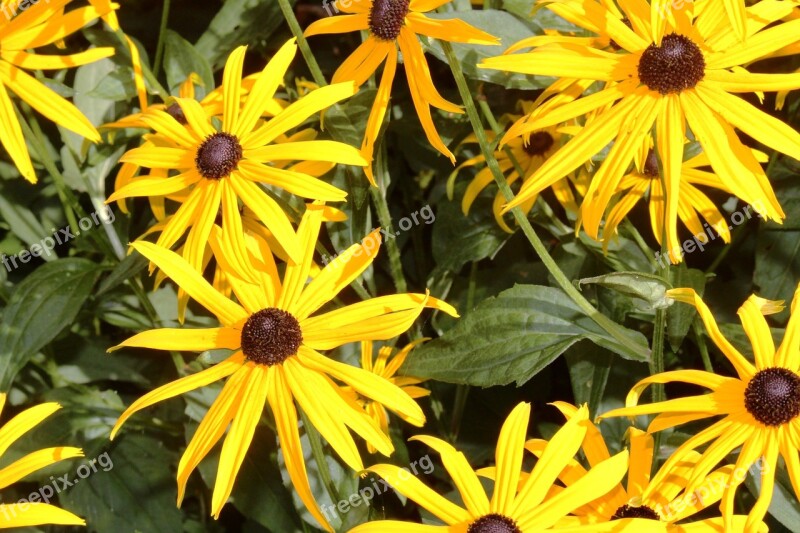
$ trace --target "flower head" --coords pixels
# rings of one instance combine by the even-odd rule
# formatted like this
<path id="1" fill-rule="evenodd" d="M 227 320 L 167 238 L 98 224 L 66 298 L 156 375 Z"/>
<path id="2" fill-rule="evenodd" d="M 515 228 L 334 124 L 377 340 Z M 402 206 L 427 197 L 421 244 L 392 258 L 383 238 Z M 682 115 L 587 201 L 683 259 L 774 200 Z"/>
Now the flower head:
<path id="1" fill-rule="evenodd" d="M 775 348 L 770 330 L 764 316 L 783 310 L 782 302 L 774 302 L 751 295 L 737 312 L 755 353 L 755 364 L 751 363 L 724 337 L 708 307 L 692 289 L 672 289 L 666 294 L 677 301 L 688 303 L 696 308 L 711 338 L 735 369 L 738 377 L 729 377 L 698 370 L 681 370 L 662 373 L 640 380 L 629 393 L 625 407 L 606 413 L 602 417 L 658 414 L 647 429 L 650 433 L 694 421 L 721 416 L 722 418 L 688 439 L 675 451 L 662 468 L 670 468 L 684 460 L 702 446 L 709 444 L 689 474 L 688 491 L 694 491 L 713 467 L 731 452 L 741 447 L 734 473 L 746 472 L 753 464 L 762 459 L 760 495 L 748 516 L 746 528 L 750 532 L 764 517 L 772 497 L 778 454 L 783 457 L 796 494 L 800 497 L 800 460 L 796 438 L 800 433 L 800 287 L 792 303 L 792 313 L 782 344 Z M 651 404 L 637 405 L 643 391 L 652 383 L 682 382 L 711 389 L 711 394 L 685 397 Z M 727 526 L 732 519 L 734 495 L 745 476 L 731 475 L 723 493 L 721 507 Z"/>
<path id="2" fill-rule="evenodd" d="M 49 524 L 70 525 L 85 525 L 85 521 L 72 513 L 45 502 L 27 501 L 18 503 L 0 503 L 0 528 L 26 527 Z M 82 449 L 71 447 L 53 447 L 32 452 L 0 470 L 0 490 L 4 491 L 13 484 L 34 472 L 63 460 L 83 456 Z M 28 409 L 15 416 L 0 429 L 0 455 L 4 454 L 13 443 L 62 407 L 56 403 L 44 403 Z M 0 413 L 5 405 L 7 397 L 5 393 L 0 393 Z"/>
<path id="3" fill-rule="evenodd" d="M 366 30 L 370 35 L 342 64 L 333 76 L 333 82 L 354 81 L 357 87 L 363 85 L 385 60 L 377 95 L 368 119 L 362 150 L 364 157 L 371 163 L 375 144 L 386 114 L 398 60 L 398 50 L 403 55 L 406 74 L 413 103 L 428 140 L 434 148 L 455 162 L 455 158 L 437 133 L 430 111 L 431 106 L 452 113 L 464 113 L 461 108 L 443 98 L 434 86 L 418 35 L 450 42 L 490 45 L 500 44 L 498 39 L 458 19 L 441 19 L 428 17 L 427 13 L 451 1 L 449 0 L 362 0 L 345 7 L 343 2 L 333 3 L 346 15 L 324 18 L 311 24 L 305 32 L 306 36 L 341 33 Z M 370 164 L 365 169 L 370 180 L 374 185 L 374 178 Z"/>
<path id="4" fill-rule="evenodd" d="M 679 209 L 681 167 L 688 125 L 706 154 L 713 170 L 733 194 L 752 205 L 761 205 L 765 217 L 779 222 L 784 216 L 763 169 L 749 149 L 744 146 L 735 133 L 734 127 L 773 149 L 800 160 L 800 133 L 731 93 L 773 91 L 800 88 L 800 74 L 753 74 L 744 67 L 796 41 L 800 28 L 800 20 L 776 22 L 793 10 L 792 4 L 759 3 L 747 9 L 747 42 L 737 39 L 720 5 L 731 2 L 707 2 L 719 7 L 698 17 L 693 4 L 687 3 L 682 10 L 669 10 L 667 17 L 659 13 L 664 1 L 621 0 L 619 4 L 627 24 L 603 2 L 595 0 L 559 0 L 546 3 L 547 9 L 593 33 L 606 32 L 620 48 L 614 53 L 577 40 L 567 40 L 562 36 L 540 39 L 533 51 L 486 59 L 481 67 L 562 78 L 558 82 L 581 80 L 606 83 L 602 90 L 565 102 L 515 131 L 515 135 L 590 114 L 585 127 L 537 170 L 506 210 L 523 203 L 598 154 L 614 140 L 606 158 L 595 173 L 581 207 L 583 225 L 589 235 L 596 239 L 602 217 L 641 144 L 655 126 L 657 136 L 656 152 L 663 168 L 666 219 L 676 220 Z M 678 249 L 677 237 L 668 234 L 668 249 Z"/>
<path id="5" fill-rule="evenodd" d="M 317 313 L 371 264 L 381 241 L 377 229 L 360 244 L 353 245 L 308 281 L 324 210 L 323 206 L 309 205 L 299 227 L 302 262 L 286 264 L 282 280 L 270 251 L 262 240 L 247 239 L 248 251 L 257 257 L 258 275 L 253 284 L 233 276 L 227 277 L 239 304 L 218 293 L 197 271 L 176 253 L 143 241 L 132 245 L 220 320 L 222 327 L 209 329 L 159 329 L 138 334 L 118 346 L 197 351 L 225 348 L 234 351 L 231 356 L 207 369 L 158 388 L 133 403 L 117 421 L 112 437 L 130 416 L 147 406 L 226 378 L 225 385 L 198 428 L 180 462 L 178 470 L 179 503 L 183 497 L 188 476 L 230 427 L 223 445 L 212 500 L 212 514 L 218 516 L 232 489 L 265 404 L 270 405 L 289 474 L 297 492 L 319 524 L 331 529 L 313 498 L 306 472 L 297 421 L 296 402 L 347 465 L 358 471 L 364 468 L 350 429 L 386 456 L 394 450 L 389 438 L 350 396 L 342 393 L 334 379 L 421 427 L 425 420 L 421 409 L 407 393 L 382 376 L 334 360 L 319 353 L 352 342 L 390 339 L 406 331 L 426 306 L 458 316 L 451 306 L 426 294 L 402 294 L 379 297 L 323 313 Z"/>
<path id="6" fill-rule="evenodd" d="M 103 47 L 65 55 L 52 55 L 32 53 L 34 49 L 46 46 L 64 39 L 102 16 L 108 15 L 118 6 L 106 1 L 93 5 L 72 10 L 68 15 L 63 10 L 73 0 L 53 0 L 49 2 L 30 3 L 26 9 L 17 10 L 18 2 L 3 2 L 0 11 L 4 14 L 0 18 L 0 141 L 24 178 L 34 184 L 37 180 L 9 91 L 14 94 L 48 119 L 94 142 L 100 142 L 100 135 L 92 124 L 75 106 L 29 74 L 25 70 L 57 70 L 81 66 L 113 55 L 113 48 Z"/>
<path id="7" fill-rule="evenodd" d="M 384 478 L 400 493 L 422 506 L 449 527 L 419 525 L 396 521 L 376 521 L 357 526 L 351 533 L 400 531 L 404 532 L 453 531 L 472 533 L 528 533 L 560 530 L 559 521 L 580 507 L 611 490 L 624 476 L 628 453 L 623 452 L 597 464 L 580 480 L 553 496 L 549 496 L 559 473 L 572 461 L 586 435 L 588 410 L 584 407 L 561 428 L 546 447 L 530 475 L 523 478 L 521 471 L 526 432 L 530 414 L 530 404 L 520 403 L 503 423 L 497 445 L 494 489 L 490 499 L 465 456 L 451 445 L 435 437 L 421 436 L 413 438 L 438 452 L 464 503 L 464 507 L 455 504 L 397 466 L 384 464 L 372 466 L 368 470 Z M 623 531 L 627 526 L 632 531 L 658 531 L 648 521 L 629 518 L 610 525 L 595 524 L 571 526 L 562 529 L 575 532 Z"/>

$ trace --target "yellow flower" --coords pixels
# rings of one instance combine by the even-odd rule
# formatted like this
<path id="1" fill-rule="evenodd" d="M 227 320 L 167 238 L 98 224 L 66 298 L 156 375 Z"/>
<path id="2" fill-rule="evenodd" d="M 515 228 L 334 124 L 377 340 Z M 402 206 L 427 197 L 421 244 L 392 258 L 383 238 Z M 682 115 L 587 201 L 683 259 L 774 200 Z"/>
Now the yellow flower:
<path id="1" fill-rule="evenodd" d="M 707 155 L 702 153 L 683 163 L 681 167 L 677 213 L 672 213 L 676 218 L 665 221 L 664 204 L 665 193 L 658 167 L 658 161 L 654 150 L 650 147 L 636 156 L 634 168 L 622 178 L 618 186 L 617 200 L 606 217 L 603 232 L 603 249 L 607 248 L 616 235 L 618 226 L 639 201 L 647 196 L 652 233 L 660 245 L 666 232 L 668 242 L 679 242 L 677 223 L 678 218 L 697 237 L 705 235 L 708 240 L 719 235 L 725 243 L 730 243 L 730 230 L 728 222 L 708 196 L 698 186 L 711 188 L 730 193 L 724 182 L 715 174 L 701 169 L 710 165 Z M 679 263 L 683 258 L 681 247 L 668 250 L 668 257 L 674 263 Z M 753 150 L 754 157 L 760 162 L 766 162 L 767 158 L 763 153 Z M 646 146 L 652 146 L 652 140 L 647 139 Z"/>
<path id="2" fill-rule="evenodd" d="M 692 452 L 668 469 L 662 466 L 651 478 L 654 455 L 653 436 L 631 427 L 628 433 L 630 444 L 629 464 L 626 485 L 619 484 L 605 495 L 574 511 L 572 516 L 563 518 L 559 523 L 563 527 L 590 524 L 606 523 L 624 518 L 643 518 L 658 522 L 658 529 L 666 533 L 713 531 L 721 530 L 723 518 L 707 518 L 693 522 L 685 521 L 719 501 L 723 489 L 734 468 L 730 465 L 717 469 L 702 480 L 700 488 L 694 492 L 687 491 L 688 476 L 701 457 L 699 453 Z M 591 466 L 608 459 L 610 454 L 602 434 L 594 424 L 586 420 L 587 433 L 582 446 L 584 455 Z M 587 470 L 575 460 L 559 474 L 559 479 L 568 487 L 588 474 Z M 526 449 L 539 458 L 549 442 L 534 439 L 526 443 Z M 578 408 L 566 403 L 553 403 L 568 420 L 577 414 Z M 735 516 L 732 529 L 726 531 L 742 531 L 746 516 Z M 767 531 L 766 525 L 760 524 L 760 531 Z"/>
<path id="3" fill-rule="evenodd" d="M 14 106 L 8 92 L 12 92 L 48 119 L 94 142 L 101 140 L 97 131 L 87 118 L 72 104 L 24 71 L 29 70 L 58 70 L 84 65 L 113 55 L 113 48 L 95 48 L 74 54 L 62 55 L 50 55 L 31 53 L 34 49 L 52 44 L 71 35 L 96 19 L 109 13 L 118 5 L 106 2 L 103 11 L 93 7 L 82 7 L 64 14 L 64 7 L 72 0 L 54 0 L 32 4 L 26 10 L 18 10 L 17 2 L 3 2 L 0 20 L 0 141 L 23 177 L 33 184 L 37 179 Z"/>
<path id="4" fill-rule="evenodd" d="M 419 436 L 412 439 L 422 442 L 440 454 L 443 462 L 465 504 L 463 508 L 431 489 L 400 467 L 384 464 L 372 466 L 368 470 L 381 476 L 399 492 L 429 511 L 448 526 L 423 525 L 397 521 L 379 521 L 363 524 L 352 529 L 351 533 L 375 532 L 380 533 L 450 532 L 455 533 L 530 533 L 555 530 L 575 532 L 635 531 L 644 533 L 658 531 L 650 520 L 626 519 L 610 523 L 562 528 L 556 523 L 576 509 L 612 489 L 624 476 L 629 454 L 623 452 L 596 465 L 586 476 L 551 498 L 547 498 L 558 475 L 572 460 L 585 436 L 588 410 L 584 407 L 556 433 L 529 476 L 521 483 L 521 471 L 526 432 L 530 414 L 530 405 L 522 402 L 513 410 L 502 427 L 496 449 L 496 479 L 491 499 L 486 494 L 477 476 L 463 454 L 446 442 L 430 436 Z"/>
<path id="5" fill-rule="evenodd" d="M 784 216 L 761 165 L 736 136 L 734 127 L 782 153 L 800 160 L 800 133 L 731 93 L 785 90 L 800 87 L 800 74 L 753 74 L 741 67 L 795 42 L 800 31 L 800 20 L 773 24 L 792 10 L 791 4 L 761 2 L 748 9 L 748 36 L 745 44 L 737 38 L 729 24 L 722 25 L 723 10 L 711 17 L 710 6 L 702 18 L 695 18 L 692 4 L 681 10 L 670 10 L 667 18 L 660 15 L 658 1 L 649 5 L 643 0 L 619 0 L 630 27 L 597 0 L 562 0 L 545 4 L 554 13 L 596 34 L 601 26 L 621 49 L 615 53 L 585 45 L 555 41 L 525 53 L 489 58 L 480 65 L 485 68 L 607 83 L 606 88 L 556 107 L 527 127 L 537 129 L 602 110 L 532 176 L 506 210 L 519 205 L 570 173 L 614 141 L 605 160 L 594 175 L 580 210 L 587 234 L 597 239 L 601 218 L 640 145 L 655 126 L 658 156 L 664 170 L 667 220 L 677 219 L 681 170 L 687 123 L 707 155 L 713 169 L 734 195 L 751 204 L 762 206 L 766 217 L 779 222 Z M 666 244 L 672 250 L 680 245 L 674 238 Z"/>
<path id="6" fill-rule="evenodd" d="M 451 306 L 426 294 L 403 294 L 380 297 L 312 316 L 371 265 L 380 242 L 379 230 L 372 233 L 362 243 L 351 246 L 307 283 L 324 210 L 323 206 L 310 205 L 299 225 L 302 262 L 286 264 L 282 282 L 269 249 L 250 246 L 249 251 L 258 257 L 259 273 L 256 285 L 231 276 L 227 277 L 241 305 L 216 292 L 193 267 L 174 252 L 144 241 L 132 245 L 220 320 L 222 327 L 209 329 L 162 329 L 143 332 L 118 345 L 169 350 L 200 351 L 225 348 L 233 351 L 233 355 L 209 368 L 156 389 L 133 403 L 122 415 L 112 431 L 112 437 L 132 414 L 150 405 L 226 378 L 227 382 L 193 436 L 178 466 L 178 502 L 182 501 L 188 476 L 231 426 L 224 440 L 211 505 L 213 516 L 218 516 L 229 495 L 266 402 L 271 406 L 288 471 L 298 495 L 321 525 L 330 530 L 312 495 L 303 460 L 295 404 L 296 400 L 313 424 L 347 465 L 360 472 L 364 467 L 348 427 L 386 456 L 394 450 L 390 440 L 356 402 L 342 392 L 333 378 L 420 426 L 425 422 L 422 410 L 410 396 L 382 376 L 327 358 L 317 350 L 329 350 L 350 342 L 390 339 L 406 331 L 426 306 L 458 316 Z"/>
<path id="7" fill-rule="evenodd" d="M 361 368 L 387 380 L 398 387 L 411 398 L 416 399 L 430 395 L 430 390 L 417 386 L 425 380 L 408 376 L 395 376 L 396 373 L 401 367 L 412 350 L 427 339 L 420 339 L 408 344 L 397 352 L 390 346 L 384 346 L 379 349 L 377 359 L 374 358 L 373 341 L 361 341 Z M 385 434 L 389 434 L 388 412 L 380 402 L 376 402 L 360 395 L 351 387 L 345 387 L 346 392 L 353 395 L 354 399 L 362 405 L 367 413 Z M 372 445 L 368 443 L 368 451 L 373 454 L 377 451 Z M 401 413 L 400 415 L 405 421 L 414 424 L 413 420 L 405 419 Z"/>
<path id="8" fill-rule="evenodd" d="M 737 312 L 755 353 L 755 364 L 751 363 L 724 337 L 708 307 L 692 289 L 681 288 L 668 291 L 668 296 L 680 302 L 692 304 L 697 310 L 711 338 L 733 366 L 739 377 L 733 378 L 698 370 L 681 370 L 662 373 L 640 380 L 628 394 L 625 407 L 605 414 L 601 418 L 659 413 L 647 429 L 651 433 L 690 422 L 719 416 L 723 417 L 689 439 L 676 450 L 662 468 L 668 469 L 685 459 L 695 449 L 710 443 L 689 475 L 688 492 L 695 491 L 712 468 L 731 452 L 742 446 L 735 467 L 723 493 L 721 508 L 726 521 L 726 530 L 733 514 L 733 503 L 736 490 L 746 476 L 748 468 L 758 461 L 761 478 L 761 492 L 748 517 L 746 531 L 754 531 L 765 515 L 772 497 L 778 455 L 783 456 L 795 493 L 800 497 L 800 463 L 797 440 L 800 433 L 800 290 L 796 291 L 792 306 L 792 314 L 782 343 L 776 351 L 765 315 L 783 310 L 782 302 L 774 302 L 751 295 Z M 642 392 L 652 383 L 685 382 L 710 389 L 710 394 L 680 398 L 644 405 L 637 405 Z"/>
<path id="9" fill-rule="evenodd" d="M 85 525 L 85 521 L 72 513 L 45 502 L 33 502 L 27 501 L 22 503 L 0 503 L 0 528 L 25 527 L 49 524 L 70 525 Z M 34 472 L 63 460 L 83 456 L 82 449 L 71 447 L 54 447 L 36 451 L 28 454 L 0 470 L 0 490 L 4 491 L 13 484 Z M 45 403 L 25 410 L 13 418 L 0 429 L 0 455 L 4 454 L 13 443 L 62 407 L 56 403 Z M 0 413 L 5 405 L 6 393 L 0 393 Z"/>
<path id="10" fill-rule="evenodd" d="M 521 178 L 514 162 L 520 166 L 523 172 L 522 181 L 523 185 L 543 163 L 559 149 L 565 137 L 557 126 L 553 126 L 513 138 L 506 143 L 506 147 L 511 150 L 511 157 L 503 150 L 497 150 L 494 154 L 509 186 L 513 185 Z M 476 198 L 494 180 L 489 168 L 485 166 L 475 176 L 466 189 L 462 202 L 462 212 L 467 215 Z M 578 205 L 568 177 L 553 184 L 552 188 L 556 198 L 567 212 L 577 215 Z M 449 177 L 447 184 L 448 197 L 452 199 L 454 190 L 455 180 L 461 170 L 467 167 L 485 164 L 485 156 L 477 155 L 460 164 Z M 505 232 L 513 232 L 503 218 L 503 206 L 507 201 L 499 190 L 495 196 L 492 208 L 497 223 Z M 534 102 L 520 100 L 520 106 L 525 116 L 533 111 Z M 539 195 L 530 198 L 520 206 L 526 214 L 532 209 Z M 461 144 L 477 143 L 477 137 L 472 133 Z M 517 115 L 508 115 L 508 120 L 516 121 L 523 118 Z M 487 130 L 486 135 L 491 142 L 494 138 L 494 132 Z"/>
<path id="11" fill-rule="evenodd" d="M 362 148 L 363 155 L 370 163 L 365 170 L 370 181 L 375 184 L 371 166 L 375 144 L 386 114 L 397 65 L 398 49 L 402 53 L 411 96 L 417 113 L 428 140 L 434 148 L 455 162 L 455 158 L 437 133 L 429 106 L 453 113 L 464 113 L 460 107 L 444 99 L 435 88 L 418 35 L 451 42 L 488 45 L 499 45 L 498 39 L 458 19 L 445 20 L 429 18 L 425 14 L 450 2 L 452 0 L 359 0 L 347 3 L 335 1 L 332 5 L 347 15 L 328 17 L 314 22 L 306 29 L 305 36 L 363 31 L 368 31 L 369 36 L 344 62 L 334 74 L 332 82 L 354 81 L 359 88 L 386 60 L 376 98 L 369 116 Z"/>
<path id="12" fill-rule="evenodd" d="M 138 196 L 173 196 L 180 193 L 186 194 L 181 206 L 165 225 L 156 244 L 170 249 L 188 230 L 184 247 L 184 257 L 197 270 L 201 269 L 210 234 L 221 207 L 221 218 L 225 236 L 234 250 L 244 250 L 239 202 L 243 202 L 270 230 L 291 261 L 297 263 L 303 261 L 296 235 L 288 217 L 277 203 L 259 184 L 275 187 L 306 198 L 324 201 L 342 201 L 347 196 L 345 192 L 302 171 L 279 168 L 283 162 L 296 160 L 361 165 L 367 164 L 356 148 L 342 143 L 324 140 L 306 140 L 278 143 L 277 139 L 323 109 L 355 93 L 353 83 L 336 84 L 313 91 L 264 122 L 260 119 L 268 106 L 277 106 L 273 97 L 296 53 L 296 44 L 291 39 L 273 57 L 256 79 L 244 103 L 242 103 L 242 68 L 246 47 L 239 47 L 229 56 L 223 75 L 221 128 L 215 127 L 210 119 L 216 115 L 213 99 L 206 108 L 192 98 L 175 98 L 179 109 L 170 113 L 151 106 L 140 118 L 157 132 L 147 137 L 145 145 L 130 150 L 121 158 L 121 162 L 154 169 L 150 176 L 132 179 L 109 198 L 107 202 Z"/>

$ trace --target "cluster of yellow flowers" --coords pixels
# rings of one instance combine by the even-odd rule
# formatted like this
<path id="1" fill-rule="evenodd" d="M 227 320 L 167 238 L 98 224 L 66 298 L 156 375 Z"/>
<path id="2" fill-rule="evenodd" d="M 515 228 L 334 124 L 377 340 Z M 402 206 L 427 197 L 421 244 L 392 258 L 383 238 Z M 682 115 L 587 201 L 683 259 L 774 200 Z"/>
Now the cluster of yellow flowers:
<path id="1" fill-rule="evenodd" d="M 179 287 L 178 306 L 181 323 L 190 298 L 216 316 L 220 327 L 161 329 L 141 332 L 117 346 L 184 351 L 230 350 L 226 359 L 158 388 L 134 402 L 116 422 L 111 438 L 131 415 L 156 403 L 222 380 L 225 384 L 192 437 L 177 467 L 178 505 L 182 501 L 189 476 L 219 441 L 223 440 L 210 511 L 217 518 L 228 499 L 266 404 L 270 407 L 286 467 L 297 494 L 323 529 L 333 530 L 313 496 L 301 445 L 297 406 L 345 464 L 358 473 L 365 469 L 353 432 L 373 451 L 392 455 L 387 410 L 419 428 L 426 419 L 416 399 L 428 394 L 417 379 L 395 375 L 418 341 L 395 353 L 385 346 L 374 359 L 372 342 L 390 340 L 407 332 L 426 307 L 457 317 L 456 309 L 426 292 L 382 296 L 343 306 L 336 296 L 373 264 L 381 234 L 377 230 L 322 268 L 313 261 L 323 222 L 341 222 L 344 213 L 325 203 L 342 202 L 348 193 L 319 178 L 338 164 L 361 167 L 373 185 L 372 157 L 388 107 L 398 57 L 401 53 L 414 105 L 430 144 L 455 163 L 456 158 L 436 132 L 430 107 L 461 114 L 462 108 L 444 99 L 434 86 L 419 36 L 467 44 L 498 45 L 498 39 L 459 20 L 425 16 L 451 0 L 362 0 L 339 6 L 345 14 L 312 23 L 306 36 L 364 30 L 368 36 L 335 73 L 332 85 L 307 87 L 293 103 L 276 97 L 298 48 L 294 39 L 286 42 L 259 73 L 243 78 L 246 47 L 236 48 L 227 59 L 220 87 L 198 102 L 191 77 L 176 96 L 151 106 L 139 79 L 141 111 L 104 128 L 148 128 L 139 145 L 124 154 L 111 201 L 127 212 L 126 198 L 147 197 L 157 223 L 130 246 Z M 512 45 L 502 55 L 484 60 L 479 67 L 557 78 L 535 101 L 525 101 L 498 142 L 511 150 L 495 152 L 510 185 L 521 184 L 516 198 L 508 204 L 498 195 L 493 205 L 498 224 L 511 231 L 501 215 L 518 206 L 529 212 L 541 191 L 552 186 L 559 201 L 590 236 L 608 241 L 633 205 L 649 193 L 653 231 L 678 262 L 677 218 L 693 230 L 701 226 L 700 216 L 716 228 L 723 216 L 697 185 L 720 189 L 764 210 L 763 217 L 777 221 L 785 217 L 760 164 L 763 155 L 742 145 L 733 128 L 780 152 L 800 160 L 800 133 L 731 93 L 792 90 L 800 87 L 800 74 L 757 74 L 746 70 L 757 59 L 800 53 L 800 25 L 796 0 L 763 0 L 747 7 L 743 0 L 698 0 L 675 5 L 668 0 L 546 0 L 545 8 L 587 31 L 591 37 L 547 33 Z M 460 507 L 391 464 L 367 467 L 447 525 L 439 526 L 392 521 L 368 522 L 351 531 L 404 532 L 527 533 L 537 531 L 760 531 L 772 496 L 778 455 L 782 456 L 796 494 L 800 494 L 800 291 L 795 299 L 784 343 L 776 350 L 764 315 L 780 311 L 782 305 L 753 296 L 738 310 L 756 357 L 753 365 L 723 337 L 709 309 L 692 289 L 673 289 L 668 296 L 696 307 L 709 333 L 736 370 L 736 378 L 688 369 L 649 376 L 634 387 L 625 406 L 602 417 L 658 414 L 645 432 L 629 428 L 629 450 L 612 456 L 586 408 L 556 403 L 567 421 L 549 441 L 526 439 L 531 406 L 518 404 L 501 428 L 494 467 L 475 471 L 460 451 L 428 435 L 415 438 L 439 453 L 465 505 Z M 65 12 L 69 0 L 38 3 L 0 25 L 0 140 L 27 181 L 37 179 L 7 88 L 46 117 L 96 143 L 101 135 L 75 107 L 23 71 L 74 67 L 111 55 L 112 49 L 96 48 L 64 57 L 33 54 L 30 50 L 61 40 L 100 17 L 116 30 L 115 4 L 98 0 Z M 355 94 L 385 62 L 361 149 L 319 138 L 307 120 Z M 723 418 L 683 443 L 651 477 L 654 432 L 715 416 Z M 44 465 L 82 453 L 72 447 L 38 451 L 0 471 L 1 489 Z M 36 503 L 0 525 L 83 524 L 82 519 L 52 506 Z M 710 389 L 713 393 L 637 406 L 645 387 L 677 380 Z M 0 432 L 0 452 L 58 407 L 47 403 L 13 418 Z M 761 464 L 761 494 L 747 517 L 734 513 L 734 495 L 751 465 Z M 362 344 L 362 368 L 335 361 L 324 353 L 354 341 Z M 482 169 L 468 187 L 462 205 L 465 213 L 493 177 Z M 691 520 L 694 515 L 719 502 L 721 516 Z M 697 141 L 703 154 L 684 162 L 685 145 Z M 451 177 L 450 186 L 461 169 L 486 162 L 485 154 L 465 161 Z M 613 143 L 601 165 L 589 171 L 591 158 Z M 731 451 L 741 447 L 736 464 L 716 468 Z M 529 472 L 523 466 L 525 449 L 538 460 Z M 477 476 L 494 480 L 490 498 Z M 582 449 L 590 469 L 574 459 Z M 203 277 L 213 259 L 213 281 Z M 158 232 L 155 244 L 143 239 Z"/>

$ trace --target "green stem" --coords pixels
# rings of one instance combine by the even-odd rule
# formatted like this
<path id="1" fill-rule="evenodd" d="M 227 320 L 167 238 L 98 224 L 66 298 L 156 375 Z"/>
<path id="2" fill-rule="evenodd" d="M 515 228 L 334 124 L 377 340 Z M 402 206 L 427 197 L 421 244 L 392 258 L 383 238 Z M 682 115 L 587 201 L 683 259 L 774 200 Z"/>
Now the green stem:
<path id="1" fill-rule="evenodd" d="M 387 200 L 387 186 L 386 151 L 385 144 L 381 143 L 377 156 L 376 167 L 376 173 L 377 187 L 369 187 L 370 192 L 378 217 L 379 223 L 386 233 L 385 243 L 389 257 L 390 272 L 398 293 L 407 293 L 407 284 L 404 276 L 400 252 L 395 233 Z"/>
<path id="2" fill-rule="evenodd" d="M 705 338 L 701 329 L 699 320 L 696 317 L 693 322 L 692 327 L 696 342 L 703 362 L 704 370 L 710 373 L 715 373 L 711 362 Z"/>
<path id="3" fill-rule="evenodd" d="M 315 83 L 321 87 L 328 84 L 310 48 L 292 8 L 288 0 L 278 0 L 279 5 L 292 33 L 296 39 L 299 48 L 308 66 Z"/>
<path id="4" fill-rule="evenodd" d="M 558 266 L 520 208 L 518 207 L 511 210 L 514 217 L 537 254 L 558 285 L 575 303 L 581 310 L 619 343 L 621 349 L 638 359 L 650 358 L 650 351 L 631 342 L 626 330 L 598 311 L 567 278 Z M 497 184 L 507 201 L 513 201 L 514 195 L 506 181 L 487 139 L 471 93 L 458 61 L 449 42 L 443 41 L 442 46 L 448 60 L 474 132 L 482 149 L 483 154 Z"/>
<path id="5" fill-rule="evenodd" d="M 159 34 L 154 62 L 153 71 L 154 76 L 157 78 L 161 67 L 164 54 L 165 44 L 165 36 L 167 28 L 170 9 L 171 0 L 163 0 L 162 14 L 161 18 Z"/>
<path id="6" fill-rule="evenodd" d="M 317 471 L 319 472 L 321 480 L 332 501 L 334 506 L 341 500 L 338 490 L 334 484 L 329 472 L 327 460 L 324 454 L 322 441 L 319 432 L 312 424 L 303 410 L 299 408 L 299 413 L 307 436 L 308 436 L 313 458 L 317 466 Z"/>
<path id="7" fill-rule="evenodd" d="M 453 412 L 451 419 L 450 433 L 451 435 L 451 442 L 455 442 L 459 436 L 461 422 L 470 390 L 470 386 L 465 384 L 459 384 L 456 389 Z M 467 295 L 466 312 L 468 313 L 473 309 L 474 305 L 477 283 L 478 262 L 474 260 L 471 264 Z"/>

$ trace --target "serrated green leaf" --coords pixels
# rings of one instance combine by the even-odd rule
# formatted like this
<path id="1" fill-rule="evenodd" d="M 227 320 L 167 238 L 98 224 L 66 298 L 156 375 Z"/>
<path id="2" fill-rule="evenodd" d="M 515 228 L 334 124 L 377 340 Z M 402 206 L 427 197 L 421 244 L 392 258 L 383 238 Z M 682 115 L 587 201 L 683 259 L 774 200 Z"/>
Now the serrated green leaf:
<path id="1" fill-rule="evenodd" d="M 531 285 L 519 285 L 485 301 L 459 321 L 456 326 L 439 338 L 416 349 L 402 370 L 403 374 L 449 382 L 483 386 L 503 385 L 515 382 L 519 385 L 527 381 L 575 343 L 587 339 L 614 352 L 622 354 L 631 352 L 612 338 L 587 316 L 558 288 Z M 641 334 L 630 332 L 631 342 L 646 345 L 646 341 Z"/>
<path id="2" fill-rule="evenodd" d="M 0 391 L 7 391 L 17 373 L 33 355 L 57 336 L 63 328 L 71 324 L 89 295 L 100 272 L 98 265 L 86 259 L 68 258 L 43 265 L 17 285 L 4 312 L 0 326 Z"/>

